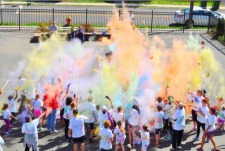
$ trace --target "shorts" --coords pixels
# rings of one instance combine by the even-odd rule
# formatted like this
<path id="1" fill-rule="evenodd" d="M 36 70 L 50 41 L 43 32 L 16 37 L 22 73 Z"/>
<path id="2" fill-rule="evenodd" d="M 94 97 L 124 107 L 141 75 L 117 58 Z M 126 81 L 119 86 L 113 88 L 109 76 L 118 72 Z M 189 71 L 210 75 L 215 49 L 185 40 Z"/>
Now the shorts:
<path id="1" fill-rule="evenodd" d="M 142 143 L 142 151 L 147 151 L 147 150 L 149 144 Z"/>
<path id="2" fill-rule="evenodd" d="M 74 143 L 76 144 L 80 143 L 84 143 L 86 139 L 85 135 L 77 138 L 72 138 Z"/>
<path id="3" fill-rule="evenodd" d="M 104 151 L 111 151 L 113 149 L 102 149 L 102 148 L 99 150 Z"/>
<path id="4" fill-rule="evenodd" d="M 162 130 L 160 129 L 155 129 L 155 134 L 160 134 L 158 133 Z"/>
<path id="5" fill-rule="evenodd" d="M 90 130 L 88 129 L 93 130 L 94 130 L 94 127 L 95 123 L 85 123 L 85 129 Z"/>
<path id="6" fill-rule="evenodd" d="M 197 121 L 197 116 L 196 111 L 192 109 L 192 119 L 193 121 Z"/>
<path id="7" fill-rule="evenodd" d="M 207 138 L 209 138 L 214 135 L 215 131 L 210 131 L 212 132 L 208 132 L 204 134 Z"/>
<path id="8" fill-rule="evenodd" d="M 34 108 L 34 115 L 35 117 L 39 117 L 41 114 L 41 110 L 35 110 Z"/>
<path id="9" fill-rule="evenodd" d="M 219 118 L 218 118 L 217 122 L 220 124 L 223 124 L 225 121 Z"/>

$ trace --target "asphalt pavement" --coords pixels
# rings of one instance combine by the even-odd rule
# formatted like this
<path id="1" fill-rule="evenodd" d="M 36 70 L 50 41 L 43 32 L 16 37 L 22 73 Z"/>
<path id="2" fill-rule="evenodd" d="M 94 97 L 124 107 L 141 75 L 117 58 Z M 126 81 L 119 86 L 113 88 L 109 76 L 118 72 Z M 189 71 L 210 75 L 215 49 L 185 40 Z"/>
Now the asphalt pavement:
<path id="1" fill-rule="evenodd" d="M 8 94 L 12 93 L 12 90 L 9 82 L 7 85 L 6 81 L 13 77 L 9 77 L 11 71 L 15 70 L 20 61 L 26 58 L 26 54 L 32 51 L 38 45 L 34 44 L 30 44 L 29 41 L 33 34 L 32 32 L 14 31 L 12 32 L 0 32 L 0 69 L 1 69 L 0 76 L 0 86 L 3 87 L 6 83 L 6 91 L 0 98 L 1 102 L 6 102 Z M 72 151 L 72 146 L 68 145 L 64 138 L 63 134 L 63 130 L 58 120 L 57 125 L 57 129 L 59 132 L 54 134 L 50 134 L 47 130 L 39 133 L 39 151 Z M 2 135 L 6 143 L 3 147 L 3 151 L 23 151 L 23 134 L 21 134 L 21 126 L 18 122 L 12 129 L 12 134 L 8 136 Z M 218 61 L 222 66 L 225 70 L 225 47 L 216 41 L 210 39 L 212 38 L 206 34 L 202 34 L 198 35 L 193 35 L 198 37 L 199 41 L 205 40 L 206 46 L 210 47 Z M 195 150 L 199 147 L 200 141 L 193 142 L 192 140 L 195 136 L 196 132 L 191 132 L 192 123 L 189 119 L 189 116 L 187 116 L 187 126 L 186 126 L 182 144 L 183 151 Z M 179 33 L 156 34 L 165 41 L 167 47 L 172 47 L 172 39 L 181 39 L 186 41 L 190 35 Z M 151 143 L 147 151 L 168 151 L 171 147 L 171 142 L 166 142 L 162 139 L 160 142 L 160 146 L 156 147 L 153 145 L 154 141 L 154 136 L 155 135 L 151 134 Z M 215 138 L 216 143 L 219 149 L 225 150 L 224 136 L 225 132 L 217 132 Z M 99 140 L 95 139 L 93 144 L 86 143 L 86 151 L 96 151 L 98 148 L 98 141 Z M 84 44 L 87 46 L 95 46 L 99 47 L 102 45 L 98 42 L 89 42 Z M 208 151 L 212 148 L 212 143 L 205 144 L 205 150 Z M 4 121 L 0 120 L 0 124 L 3 126 L 0 129 L 0 133 L 3 134 L 4 125 L 3 124 Z M 150 40 L 155 35 L 155 34 L 149 36 Z M 135 149 L 140 150 L 140 146 Z M 14 77 L 15 79 L 18 77 Z"/>

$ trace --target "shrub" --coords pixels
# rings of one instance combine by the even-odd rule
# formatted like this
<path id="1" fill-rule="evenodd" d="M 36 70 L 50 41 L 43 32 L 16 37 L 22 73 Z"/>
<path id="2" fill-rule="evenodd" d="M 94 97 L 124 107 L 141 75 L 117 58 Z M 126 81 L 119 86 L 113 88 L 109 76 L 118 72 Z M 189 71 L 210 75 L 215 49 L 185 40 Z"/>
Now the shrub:
<path id="1" fill-rule="evenodd" d="M 94 32 L 94 27 L 90 24 L 88 24 L 84 23 L 86 24 L 82 24 L 80 25 L 84 28 L 85 32 Z"/>

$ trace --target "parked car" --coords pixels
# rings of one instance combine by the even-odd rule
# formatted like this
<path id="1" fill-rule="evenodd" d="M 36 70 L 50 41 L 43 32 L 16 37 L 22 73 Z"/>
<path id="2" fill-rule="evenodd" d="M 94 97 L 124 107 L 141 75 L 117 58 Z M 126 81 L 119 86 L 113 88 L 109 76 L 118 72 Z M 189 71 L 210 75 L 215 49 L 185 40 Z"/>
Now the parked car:
<path id="1" fill-rule="evenodd" d="M 212 11 L 209 9 L 204 9 L 200 7 L 194 7 L 193 10 L 193 17 L 192 21 L 194 26 L 216 26 L 218 24 L 218 20 L 224 17 L 225 17 L 225 15 L 217 12 Z M 174 17 L 175 24 L 176 23 L 186 25 L 187 25 L 188 20 L 189 18 L 190 8 L 186 8 L 186 9 L 176 11 Z"/>

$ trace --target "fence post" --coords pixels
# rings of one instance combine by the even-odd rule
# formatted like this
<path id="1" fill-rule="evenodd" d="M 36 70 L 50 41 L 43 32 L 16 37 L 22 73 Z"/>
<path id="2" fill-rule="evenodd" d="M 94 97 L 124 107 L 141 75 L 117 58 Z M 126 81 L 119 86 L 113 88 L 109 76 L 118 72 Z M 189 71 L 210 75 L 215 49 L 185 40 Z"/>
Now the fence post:
<path id="1" fill-rule="evenodd" d="M 152 9 L 151 20 L 151 33 L 152 31 L 153 19 L 153 11 Z"/>
<path id="2" fill-rule="evenodd" d="M 184 15 L 183 28 L 183 32 L 184 34 L 185 26 L 186 26 L 185 23 L 185 12 L 184 10 Z"/>
<path id="3" fill-rule="evenodd" d="M 121 10 L 119 9 L 118 13 L 119 11 L 119 21 L 121 18 Z"/>
<path id="4" fill-rule="evenodd" d="M 86 7 L 86 20 L 85 24 L 89 23 L 88 22 L 88 9 Z"/>
<path id="5" fill-rule="evenodd" d="M 54 14 L 54 7 L 52 10 L 52 19 L 53 23 L 55 21 L 54 17 L 55 19 Z"/>
<path id="6" fill-rule="evenodd" d="M 208 28 L 207 33 L 209 33 L 210 21 L 210 16 L 211 16 L 209 11 L 208 15 L 209 19 L 208 20 Z"/>
<path id="7" fill-rule="evenodd" d="M 19 6 L 19 30 L 21 29 L 21 19 L 20 18 L 21 18 L 20 14 L 21 16 L 21 10 Z"/>

